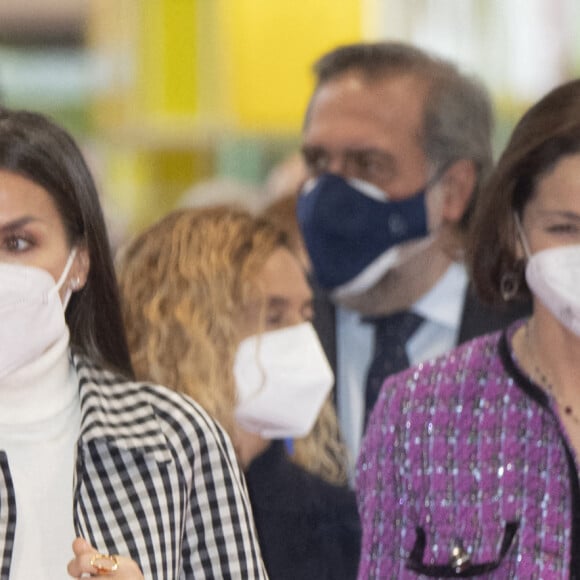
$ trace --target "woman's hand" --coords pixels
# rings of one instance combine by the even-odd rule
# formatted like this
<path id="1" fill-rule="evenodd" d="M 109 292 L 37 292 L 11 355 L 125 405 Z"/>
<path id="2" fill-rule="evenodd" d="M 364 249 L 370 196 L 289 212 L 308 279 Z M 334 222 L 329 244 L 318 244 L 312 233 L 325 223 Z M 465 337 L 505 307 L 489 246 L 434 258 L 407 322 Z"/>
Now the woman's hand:
<path id="1" fill-rule="evenodd" d="M 70 576 L 77 578 L 92 576 L 97 576 L 105 578 L 113 578 L 116 580 L 143 580 L 143 576 L 139 567 L 135 561 L 127 557 L 102 555 L 85 540 L 79 537 L 75 539 L 72 546 L 75 557 L 68 563 L 67 570 Z"/>

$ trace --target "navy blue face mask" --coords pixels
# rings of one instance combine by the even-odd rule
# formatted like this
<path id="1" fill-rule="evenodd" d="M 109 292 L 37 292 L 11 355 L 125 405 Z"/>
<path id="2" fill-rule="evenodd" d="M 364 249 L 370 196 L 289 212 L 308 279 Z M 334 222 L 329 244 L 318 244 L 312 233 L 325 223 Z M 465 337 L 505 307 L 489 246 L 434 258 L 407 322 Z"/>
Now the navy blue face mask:
<path id="1" fill-rule="evenodd" d="M 325 174 L 317 179 L 311 188 L 306 187 L 297 203 L 297 218 L 312 264 L 316 281 L 323 289 L 332 290 L 352 280 L 391 247 L 408 241 L 426 237 L 428 233 L 425 200 L 426 188 L 403 200 L 392 201 L 364 192 L 337 175 Z M 359 182 L 364 188 L 379 189 L 369 184 Z"/>

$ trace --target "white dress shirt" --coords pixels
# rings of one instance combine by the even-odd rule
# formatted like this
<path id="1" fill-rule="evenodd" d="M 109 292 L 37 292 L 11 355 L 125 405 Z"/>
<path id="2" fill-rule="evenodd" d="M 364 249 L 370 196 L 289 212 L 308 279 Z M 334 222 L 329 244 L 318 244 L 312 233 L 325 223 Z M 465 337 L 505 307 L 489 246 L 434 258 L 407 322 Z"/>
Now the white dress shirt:
<path id="1" fill-rule="evenodd" d="M 336 307 L 337 374 L 336 381 L 338 408 L 338 415 L 344 439 L 353 462 L 357 457 L 362 437 L 365 399 L 366 374 L 374 351 L 374 329 L 372 325 L 361 321 L 360 313 L 341 307 Z M 456 345 L 468 280 L 464 264 L 453 263 L 433 288 L 413 305 L 412 310 L 426 319 L 406 344 L 406 348 L 409 361 L 413 365 L 444 353 Z"/>

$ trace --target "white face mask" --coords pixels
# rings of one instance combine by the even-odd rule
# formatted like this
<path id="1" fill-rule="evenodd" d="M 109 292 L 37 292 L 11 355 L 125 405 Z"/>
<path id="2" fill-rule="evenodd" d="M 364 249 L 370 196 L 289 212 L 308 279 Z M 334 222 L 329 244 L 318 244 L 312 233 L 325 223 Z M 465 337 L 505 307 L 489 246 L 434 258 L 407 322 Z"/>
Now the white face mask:
<path id="1" fill-rule="evenodd" d="M 580 245 L 571 245 L 552 248 L 540 251 L 529 257 L 525 272 L 528 285 L 533 292 L 544 305 L 559 321 L 576 335 L 580 337 Z"/>
<path id="2" fill-rule="evenodd" d="M 322 406 L 331 389 L 334 379 L 333 374 L 314 329 L 310 323 L 303 323 L 298 325 L 249 337 L 240 343 L 234 363 L 234 373 L 239 401 L 234 416 L 243 429 L 269 439 L 306 436 L 311 430 Z"/>
<path id="3" fill-rule="evenodd" d="M 0 263 L 0 380 L 37 358 L 67 332 L 63 305 L 60 300 L 59 291 L 68 275 L 76 253 L 74 248 L 68 259 L 63 272 L 57 283 L 48 272 L 40 268 L 9 263 Z M 68 290 L 66 302 L 71 294 Z"/>
<path id="4" fill-rule="evenodd" d="M 528 259 L 525 274 L 527 283 L 532 292 L 555 317 L 566 327 L 576 335 L 580 337 L 580 245 L 561 246 L 539 251 L 532 255 L 518 216 L 515 216 L 516 225 L 519 232 L 523 247 Z"/>

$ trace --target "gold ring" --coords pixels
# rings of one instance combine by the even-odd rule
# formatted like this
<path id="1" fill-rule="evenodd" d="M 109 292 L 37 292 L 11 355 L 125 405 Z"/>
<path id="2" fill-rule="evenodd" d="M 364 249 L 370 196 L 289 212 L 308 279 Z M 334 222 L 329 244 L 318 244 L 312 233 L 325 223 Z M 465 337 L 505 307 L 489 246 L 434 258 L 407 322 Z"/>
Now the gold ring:
<path id="1" fill-rule="evenodd" d="M 100 575 L 108 574 L 117 570 L 118 568 L 118 560 L 117 556 L 113 555 L 103 554 L 96 552 L 92 557 L 90 561 L 90 565 L 95 569 L 97 574 Z"/>

